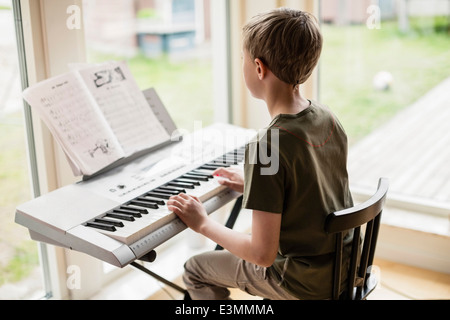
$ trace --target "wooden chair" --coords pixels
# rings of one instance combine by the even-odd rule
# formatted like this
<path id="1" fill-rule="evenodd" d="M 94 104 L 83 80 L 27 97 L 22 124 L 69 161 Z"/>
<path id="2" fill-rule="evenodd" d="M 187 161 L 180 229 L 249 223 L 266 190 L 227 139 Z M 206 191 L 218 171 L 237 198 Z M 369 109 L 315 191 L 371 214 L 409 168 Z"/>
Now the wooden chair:
<path id="1" fill-rule="evenodd" d="M 371 273 L 372 267 L 380 224 L 381 216 L 384 206 L 389 185 L 389 181 L 382 177 L 379 181 L 377 192 L 367 201 L 351 208 L 332 213 L 328 215 L 325 225 L 325 231 L 331 234 L 336 234 L 336 250 L 335 265 L 333 279 L 333 300 L 365 300 L 370 293 L 374 290 L 378 282 L 375 274 Z M 347 285 L 347 289 L 341 294 L 341 275 L 343 255 L 343 235 L 348 231 L 354 229 L 351 258 L 348 272 Z M 363 241 L 361 241 L 361 227 L 365 227 Z"/>

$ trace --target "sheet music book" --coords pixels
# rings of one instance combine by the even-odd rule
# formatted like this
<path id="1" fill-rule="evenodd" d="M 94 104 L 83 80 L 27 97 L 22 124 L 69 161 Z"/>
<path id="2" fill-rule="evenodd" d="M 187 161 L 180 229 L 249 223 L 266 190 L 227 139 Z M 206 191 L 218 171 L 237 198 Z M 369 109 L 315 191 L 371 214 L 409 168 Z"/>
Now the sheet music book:
<path id="1" fill-rule="evenodd" d="M 151 148 L 170 141 L 170 135 L 149 105 L 146 98 L 135 81 L 126 63 L 122 62 L 110 62 L 97 65 L 92 65 L 46 80 L 26 89 L 23 93 L 23 97 L 38 114 L 45 123 L 67 156 L 75 176 L 90 176 L 119 160 L 130 156 L 143 150 Z"/>

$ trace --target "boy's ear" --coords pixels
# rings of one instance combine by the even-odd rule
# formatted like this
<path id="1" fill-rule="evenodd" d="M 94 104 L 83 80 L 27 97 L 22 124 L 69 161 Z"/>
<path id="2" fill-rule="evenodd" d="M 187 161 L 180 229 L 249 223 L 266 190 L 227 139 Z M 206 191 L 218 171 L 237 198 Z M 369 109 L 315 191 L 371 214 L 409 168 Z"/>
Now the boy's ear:
<path id="1" fill-rule="evenodd" d="M 267 68 L 265 64 L 258 58 L 256 58 L 255 61 L 256 69 L 258 76 L 259 79 L 262 80 L 263 80 L 266 75 L 267 71 Z"/>

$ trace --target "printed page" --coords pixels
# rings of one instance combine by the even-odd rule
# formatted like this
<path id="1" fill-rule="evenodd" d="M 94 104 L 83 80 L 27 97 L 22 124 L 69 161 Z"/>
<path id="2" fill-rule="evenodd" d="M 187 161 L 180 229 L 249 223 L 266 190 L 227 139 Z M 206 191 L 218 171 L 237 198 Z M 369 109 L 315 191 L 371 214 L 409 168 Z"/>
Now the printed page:
<path id="1" fill-rule="evenodd" d="M 54 137 L 62 147 L 68 158 L 72 161 L 71 165 L 75 176 L 82 174 L 91 175 L 119 159 L 124 157 L 124 153 L 116 137 L 98 109 L 94 106 L 95 102 L 87 93 L 82 84 L 73 72 L 41 82 L 25 90 L 23 94 L 24 98 L 37 113 L 46 124 Z"/>
<path id="2" fill-rule="evenodd" d="M 166 131 L 153 113 L 127 66 L 125 62 L 109 62 L 97 66 L 83 69 L 78 71 L 88 90 L 94 98 L 103 114 L 116 136 L 127 156 L 131 155 L 136 152 L 153 147 L 170 140 L 170 136 Z"/>

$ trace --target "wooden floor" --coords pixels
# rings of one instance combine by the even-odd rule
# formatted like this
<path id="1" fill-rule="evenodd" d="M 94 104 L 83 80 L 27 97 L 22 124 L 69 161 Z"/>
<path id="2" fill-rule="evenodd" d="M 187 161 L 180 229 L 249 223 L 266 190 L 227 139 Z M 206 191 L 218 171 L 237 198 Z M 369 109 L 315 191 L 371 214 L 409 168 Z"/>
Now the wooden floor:
<path id="1" fill-rule="evenodd" d="M 415 103 L 402 111 L 390 121 L 353 146 L 349 152 L 349 173 L 351 185 L 375 188 L 379 177 L 386 177 L 390 179 L 390 193 L 406 195 L 415 198 L 423 198 L 450 204 L 450 132 L 449 128 L 450 118 L 450 78 L 448 78 Z"/>
<path id="2" fill-rule="evenodd" d="M 377 260 L 374 264 L 380 267 L 380 275 L 381 283 L 368 299 L 370 300 L 446 300 L 450 299 L 450 274 L 445 274 L 422 269 L 382 260 Z"/>
<path id="3" fill-rule="evenodd" d="M 409 266 L 378 259 L 374 264 L 378 269 L 378 274 L 381 281 L 375 290 L 370 296 L 368 300 L 446 300 L 450 299 L 450 274 L 444 274 Z M 184 296 L 171 288 L 166 287 L 149 298 L 149 300 L 181 300 Z M 231 297 L 235 300 L 261 300 L 260 297 L 251 296 L 239 290 L 232 289 Z M 181 278 L 175 281 L 178 285 L 183 286 Z"/>

